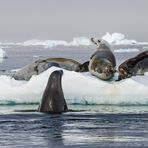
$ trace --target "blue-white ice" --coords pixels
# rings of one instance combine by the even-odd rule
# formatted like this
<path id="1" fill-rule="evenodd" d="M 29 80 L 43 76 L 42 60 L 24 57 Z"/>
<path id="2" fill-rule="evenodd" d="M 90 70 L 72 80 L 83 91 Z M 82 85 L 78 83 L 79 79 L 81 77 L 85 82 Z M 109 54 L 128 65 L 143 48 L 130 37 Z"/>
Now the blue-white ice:
<path id="1" fill-rule="evenodd" d="M 93 76 L 88 73 L 79 73 L 71 71 L 63 70 L 64 72 L 62 79 L 62 85 L 65 97 L 68 104 L 103 104 L 126 105 L 148 105 L 148 75 L 142 76 L 138 76 L 124 80 L 119 82 L 115 82 L 114 80 L 109 82 L 107 81 L 103 81 Z M 10 104 L 8 103 L 22 104 L 37 103 L 41 100 L 43 92 L 46 86 L 49 76 L 54 70 L 58 70 L 60 68 L 52 67 L 51 68 L 44 72 L 39 75 L 36 75 L 31 78 L 28 82 L 26 81 L 18 81 L 13 79 L 8 76 L 1 75 L 0 78 L 0 104 Z"/>
<path id="2" fill-rule="evenodd" d="M 1 47 L 0 50 L 0 58 L 7 58 L 7 54 Z"/>

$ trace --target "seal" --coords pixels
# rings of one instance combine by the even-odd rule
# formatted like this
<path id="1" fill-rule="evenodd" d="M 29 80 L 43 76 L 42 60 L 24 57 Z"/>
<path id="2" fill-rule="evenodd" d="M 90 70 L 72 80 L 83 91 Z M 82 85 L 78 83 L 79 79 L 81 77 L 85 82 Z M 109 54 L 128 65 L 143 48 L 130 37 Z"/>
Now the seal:
<path id="1" fill-rule="evenodd" d="M 95 38 L 91 38 L 92 43 L 96 45 L 96 49 L 97 49 L 94 54 L 90 57 L 89 68 L 89 72 L 93 75 L 103 80 L 107 80 L 111 79 L 114 75 L 114 74 L 116 71 L 115 69 L 116 65 L 116 61 L 115 57 L 110 48 L 108 43 L 104 40 L 99 40 Z"/>
<path id="2" fill-rule="evenodd" d="M 59 67 L 67 70 L 79 72 L 84 72 L 88 71 L 88 67 L 84 64 L 82 64 L 72 59 L 64 58 L 47 58 L 49 59 L 38 60 L 34 62 L 31 64 L 27 65 L 18 71 L 14 74 L 13 75 L 12 77 L 17 80 L 24 80 L 28 81 L 32 76 L 33 75 L 37 75 L 43 72 L 49 68 L 53 66 Z"/>
<path id="3" fill-rule="evenodd" d="M 141 53 L 132 58 L 128 59 L 121 64 L 119 65 L 118 69 L 119 77 L 118 75 L 118 80 L 126 79 L 127 78 L 138 75 L 144 75 L 145 72 L 148 72 L 148 51 L 145 51 Z"/>
<path id="4" fill-rule="evenodd" d="M 58 113 L 67 112 L 68 110 L 65 98 L 64 97 L 63 91 L 62 88 L 61 81 L 63 73 L 63 71 L 61 70 L 57 71 L 53 71 L 49 77 L 46 88 L 45 88 L 40 104 L 38 108 L 38 112 L 56 113 Z"/>

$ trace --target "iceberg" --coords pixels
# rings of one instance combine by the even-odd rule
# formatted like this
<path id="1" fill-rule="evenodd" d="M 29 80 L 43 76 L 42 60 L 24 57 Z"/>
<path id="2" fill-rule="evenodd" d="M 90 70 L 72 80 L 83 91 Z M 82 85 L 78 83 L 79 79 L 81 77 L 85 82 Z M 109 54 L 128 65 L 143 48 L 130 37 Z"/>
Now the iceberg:
<path id="1" fill-rule="evenodd" d="M 62 40 L 36 40 L 38 39 L 34 40 L 30 40 L 23 42 L 16 43 L 16 45 L 23 46 L 43 46 L 45 48 L 50 48 L 58 46 L 88 46 L 93 44 L 91 43 L 90 39 L 89 39 L 85 37 L 76 37 L 70 42 L 69 42 Z"/>
<path id="2" fill-rule="evenodd" d="M 7 58 L 7 54 L 1 47 L 0 50 L 0 58 Z"/>
<path id="3" fill-rule="evenodd" d="M 7 54 L 1 47 L 0 49 L 0 63 L 2 63 L 3 62 L 6 57 L 7 59 Z"/>
<path id="4" fill-rule="evenodd" d="M 73 41 L 67 44 L 70 46 L 88 46 L 93 45 L 91 42 L 89 38 L 85 37 L 76 37 L 72 39 L 74 40 Z"/>
<path id="5" fill-rule="evenodd" d="M 126 79 L 118 82 L 113 81 L 115 80 L 109 81 L 104 81 L 97 78 L 91 75 L 88 72 L 84 73 L 79 73 L 72 71 L 68 71 L 63 69 L 64 73 L 62 79 L 62 86 L 65 98 L 68 104 L 102 104 L 125 105 L 148 105 L 148 78 L 147 74 L 144 76 L 138 76 L 131 78 Z M 49 77 L 51 73 L 55 70 L 61 69 L 56 67 L 52 67 L 50 68 L 39 75 L 33 75 L 29 81 L 18 81 L 8 76 L 1 75 L 0 78 L 0 104 L 7 104 L 7 105 L 12 103 L 15 104 L 32 104 L 39 103 L 41 99 Z"/>
<path id="6" fill-rule="evenodd" d="M 115 33 L 111 34 L 108 32 L 101 38 L 107 41 L 111 44 L 122 45 L 126 45 L 137 44 L 137 41 L 133 40 L 126 39 L 124 34 L 119 33 Z"/>

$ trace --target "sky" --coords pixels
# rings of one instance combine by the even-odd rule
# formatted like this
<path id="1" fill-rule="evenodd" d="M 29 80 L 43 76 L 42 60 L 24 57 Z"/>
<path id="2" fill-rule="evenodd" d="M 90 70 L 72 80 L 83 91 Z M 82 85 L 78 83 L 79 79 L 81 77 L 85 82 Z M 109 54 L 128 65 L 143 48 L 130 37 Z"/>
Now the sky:
<path id="1" fill-rule="evenodd" d="M 21 41 L 33 39 L 38 39 L 47 40 L 45 39 L 64 40 L 71 41 L 73 37 L 78 37 L 82 36 L 87 37 L 101 37 L 107 32 L 113 33 L 118 32 L 125 34 L 127 39 L 134 39 L 138 41 L 148 41 L 148 0 L 0 0 L 0 42 L 15 41 Z"/>

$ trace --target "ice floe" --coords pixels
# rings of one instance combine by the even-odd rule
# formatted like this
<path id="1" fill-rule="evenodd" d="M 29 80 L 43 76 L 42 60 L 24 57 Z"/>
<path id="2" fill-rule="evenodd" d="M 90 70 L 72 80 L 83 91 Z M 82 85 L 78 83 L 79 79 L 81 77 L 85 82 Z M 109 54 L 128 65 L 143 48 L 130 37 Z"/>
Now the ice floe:
<path id="1" fill-rule="evenodd" d="M 107 82 L 109 81 L 103 81 L 93 76 L 88 73 L 79 73 L 71 71 L 63 70 L 64 72 L 62 79 L 62 85 L 65 97 L 68 104 L 103 104 L 126 105 L 148 105 L 148 78 L 147 74 L 144 76 L 138 76 L 131 78 L 126 79 L 118 82 L 113 81 Z M 39 75 L 35 75 L 28 81 L 18 81 L 8 76 L 1 75 L 0 78 L 0 104 L 7 104 L 11 103 L 18 104 L 23 104 L 38 103 L 41 99 L 42 95 L 47 83 L 49 76 L 54 70 L 58 70 L 60 68 L 52 67 L 47 70 Z"/>

